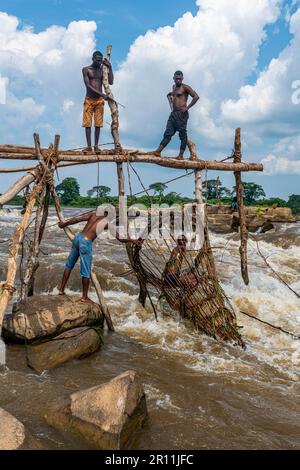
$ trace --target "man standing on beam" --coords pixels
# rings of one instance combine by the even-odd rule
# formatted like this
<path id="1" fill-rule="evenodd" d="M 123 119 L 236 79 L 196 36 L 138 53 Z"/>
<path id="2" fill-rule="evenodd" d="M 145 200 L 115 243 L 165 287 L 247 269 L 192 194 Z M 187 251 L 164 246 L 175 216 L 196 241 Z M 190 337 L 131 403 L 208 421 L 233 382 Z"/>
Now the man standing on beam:
<path id="1" fill-rule="evenodd" d="M 179 154 L 176 158 L 180 160 L 184 159 L 184 154 L 187 144 L 187 124 L 189 116 L 188 110 L 193 106 L 194 106 L 199 99 L 198 95 L 190 86 L 183 84 L 183 73 L 180 71 L 176 71 L 173 78 L 175 83 L 173 86 L 173 90 L 167 96 L 170 106 L 172 111 L 168 120 L 165 133 L 159 147 L 154 151 L 154 155 L 161 156 L 161 152 L 167 145 L 176 132 L 178 131 L 181 142 L 180 150 Z M 188 96 L 192 96 L 192 100 L 188 106 Z"/>
<path id="2" fill-rule="evenodd" d="M 86 88 L 86 96 L 84 101 L 82 126 L 86 129 L 87 151 L 92 151 L 91 138 L 91 130 L 93 117 L 94 115 L 94 125 L 95 129 L 94 144 L 94 150 L 98 152 L 98 147 L 100 132 L 100 128 L 103 127 L 104 106 L 104 102 L 110 98 L 102 92 L 103 80 L 103 65 L 106 65 L 109 69 L 108 79 L 110 85 L 113 85 L 114 79 L 111 63 L 107 59 L 103 59 L 103 54 L 98 51 L 94 51 L 92 58 L 92 65 L 82 68 L 83 77 Z"/>

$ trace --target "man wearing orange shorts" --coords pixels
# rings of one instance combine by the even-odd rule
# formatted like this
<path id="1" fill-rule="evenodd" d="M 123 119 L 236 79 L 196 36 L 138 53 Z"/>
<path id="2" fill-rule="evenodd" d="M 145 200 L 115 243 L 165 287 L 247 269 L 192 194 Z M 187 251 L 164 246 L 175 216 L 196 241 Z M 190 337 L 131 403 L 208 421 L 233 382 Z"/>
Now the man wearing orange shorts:
<path id="1" fill-rule="evenodd" d="M 91 136 L 91 129 L 93 122 L 93 116 L 94 118 L 94 125 L 95 129 L 94 142 L 94 150 L 97 151 L 99 142 L 100 132 L 100 128 L 103 127 L 104 103 L 109 97 L 102 92 L 103 80 L 103 65 L 106 65 L 109 69 L 109 84 L 113 85 L 114 78 L 111 64 L 107 59 L 103 59 L 102 53 L 98 51 L 95 51 L 92 58 L 92 65 L 82 68 L 83 77 L 86 88 L 86 95 L 83 108 L 83 120 L 82 125 L 86 130 L 87 150 L 92 151 Z"/>

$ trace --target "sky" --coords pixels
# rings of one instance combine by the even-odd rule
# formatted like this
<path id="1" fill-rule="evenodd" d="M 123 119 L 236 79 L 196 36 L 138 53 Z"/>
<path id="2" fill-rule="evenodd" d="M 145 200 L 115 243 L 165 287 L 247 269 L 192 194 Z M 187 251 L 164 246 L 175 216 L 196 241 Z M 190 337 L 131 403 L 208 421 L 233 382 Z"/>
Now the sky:
<path id="1" fill-rule="evenodd" d="M 92 52 L 98 48 L 104 52 L 107 44 L 113 44 L 112 63 L 115 75 L 113 90 L 115 98 L 126 107 L 120 109 L 120 135 L 123 146 L 129 148 L 154 149 L 161 140 L 169 112 L 166 94 L 171 89 L 174 70 L 181 69 L 184 73 L 184 81 L 198 92 L 201 100 L 190 111 L 188 132 L 202 159 L 222 159 L 231 154 L 235 127 L 242 127 L 243 157 L 245 161 L 263 162 L 265 173 L 243 173 L 244 181 L 254 181 L 263 186 L 268 197 L 278 196 L 287 199 L 290 194 L 299 194 L 300 164 L 300 1 L 296 0 L 188 0 L 180 1 L 170 0 L 146 2 L 139 0 L 91 0 L 87 3 L 82 0 L 0 0 L 0 144 L 32 145 L 32 132 L 39 132 L 42 144 L 48 146 L 56 133 L 61 134 L 61 147 L 70 149 L 85 146 L 84 131 L 81 126 L 82 105 L 85 92 L 81 71 L 82 67 L 90 63 Z M 79 181 L 82 195 L 97 183 L 97 169 L 95 165 L 59 170 L 60 181 L 67 176 L 75 176 Z M 138 163 L 135 167 L 139 172 L 145 185 L 174 178 L 185 172 Z M 110 187 L 115 194 L 117 182 L 115 164 L 101 164 L 100 169 L 100 183 Z M 193 194 L 193 176 L 169 184 L 168 189 L 189 196 Z M 108 108 L 105 113 L 105 124 L 101 134 L 101 143 L 111 142 L 109 126 L 110 117 Z M 5 191 L 17 176 L 0 174 L 0 193 Z M 170 157 L 178 151 L 179 140 L 176 135 L 163 154 Z M 234 185 L 233 174 L 223 172 L 219 175 L 223 184 L 230 188 Z M 131 174 L 131 184 L 135 192 L 141 189 L 136 176 Z M 2 167 L 20 166 L 20 162 L 3 162 Z M 207 178 L 215 178 L 217 173 L 209 172 Z"/>

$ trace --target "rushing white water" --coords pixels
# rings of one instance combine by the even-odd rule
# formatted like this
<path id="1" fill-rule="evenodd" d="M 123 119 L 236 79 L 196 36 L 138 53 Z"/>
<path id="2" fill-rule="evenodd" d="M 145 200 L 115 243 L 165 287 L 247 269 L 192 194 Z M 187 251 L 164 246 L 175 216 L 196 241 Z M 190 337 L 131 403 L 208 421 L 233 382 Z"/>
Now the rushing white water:
<path id="1" fill-rule="evenodd" d="M 171 424 L 179 418 L 186 421 L 186 430 L 193 421 L 194 430 L 190 437 L 195 440 L 197 425 L 210 427 L 221 434 L 214 443 L 211 433 L 203 443 L 203 447 L 224 445 L 224 429 L 227 425 L 225 417 L 227 412 L 232 418 L 241 406 L 246 421 L 250 419 L 245 408 L 248 397 L 253 407 L 258 410 L 267 403 L 270 409 L 278 410 L 278 405 L 286 396 L 290 407 L 289 414 L 293 426 L 294 401 L 298 395 L 300 364 L 300 332 L 300 300 L 267 266 L 257 250 L 257 242 L 250 238 L 248 251 L 250 284 L 245 286 L 240 275 L 239 242 L 238 234 L 210 234 L 211 241 L 221 284 L 236 311 L 239 326 L 247 346 L 246 352 L 229 344 L 216 341 L 196 332 L 176 314 L 169 315 L 154 297 L 159 315 L 156 323 L 151 306 L 147 303 L 146 310 L 139 304 L 137 284 L 134 277 L 125 277 L 120 274 L 128 270 L 127 256 L 123 245 L 110 241 L 97 241 L 94 248 L 94 266 L 104 287 L 104 292 L 117 332 L 132 344 L 140 345 L 151 357 L 158 359 L 181 371 L 176 380 L 181 381 L 182 370 L 186 370 L 185 385 L 197 392 L 199 377 L 208 378 L 202 394 L 187 405 L 182 403 L 175 384 L 165 385 L 166 370 L 159 372 L 150 368 L 148 358 L 146 363 L 141 350 L 135 350 L 134 364 L 147 368 L 151 377 L 145 386 L 152 413 L 167 413 Z M 278 225 L 275 231 L 253 236 L 259 243 L 259 248 L 269 264 L 295 292 L 300 293 L 300 224 Z M 38 293 L 56 294 L 65 261 L 71 246 L 55 224 L 57 218 L 52 214 L 49 219 L 37 285 Z M 19 218 L 19 212 L 15 210 L 9 213 L 0 211 L 0 241 L 8 238 Z M 263 446 L 268 448 L 285 446 L 285 436 L 268 437 L 268 426 L 260 415 L 256 419 L 264 422 L 257 429 Z M 66 293 L 79 295 L 80 290 L 80 279 L 77 267 L 71 278 Z M 7 243 L 0 244 L 0 281 L 4 278 L 5 262 L 7 258 Z M 282 328 L 295 335 L 294 337 L 272 328 L 244 315 L 239 311 L 244 311 L 262 320 Z M 242 435 L 248 435 L 248 425 L 245 421 L 242 434 L 237 426 L 235 438 L 238 446 L 244 445 Z M 38 379 L 52 389 L 52 381 L 50 372 Z M 80 370 L 85 383 L 88 375 L 102 367 L 94 365 L 85 377 L 85 369 Z M 112 360 L 118 349 L 114 346 L 107 360 Z M 282 423 L 282 416 L 276 412 L 277 423 Z M 233 408 L 228 408 L 232 395 L 234 399 Z M 127 365 L 128 357 L 123 355 L 121 360 Z M 287 445 L 295 446 L 293 438 Z M 95 294 L 91 291 L 91 297 L 97 301 Z M 218 391 L 220 380 L 223 387 Z M 177 432 L 174 425 L 175 437 Z"/>

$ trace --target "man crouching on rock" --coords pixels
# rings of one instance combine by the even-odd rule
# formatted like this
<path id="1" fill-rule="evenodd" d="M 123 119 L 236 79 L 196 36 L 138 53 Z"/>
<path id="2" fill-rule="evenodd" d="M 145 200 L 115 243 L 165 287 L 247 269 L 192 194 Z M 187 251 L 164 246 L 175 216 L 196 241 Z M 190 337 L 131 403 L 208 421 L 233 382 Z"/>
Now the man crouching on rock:
<path id="1" fill-rule="evenodd" d="M 65 294 L 64 290 L 71 273 L 71 272 L 80 256 L 81 269 L 80 272 L 82 279 L 82 298 L 79 300 L 85 303 L 94 303 L 88 296 L 88 292 L 90 280 L 92 263 L 92 250 L 93 242 L 97 237 L 98 234 L 109 227 L 107 215 L 108 215 L 106 211 L 105 215 L 99 215 L 94 211 L 89 212 L 76 216 L 64 222 L 59 222 L 59 227 L 62 228 L 85 221 L 87 222 L 82 232 L 76 235 L 72 242 L 72 248 L 65 266 L 59 291 L 59 295 L 63 295 Z M 137 240 L 127 239 L 121 239 L 117 230 L 116 233 L 116 238 L 121 242 L 141 243 Z"/>

